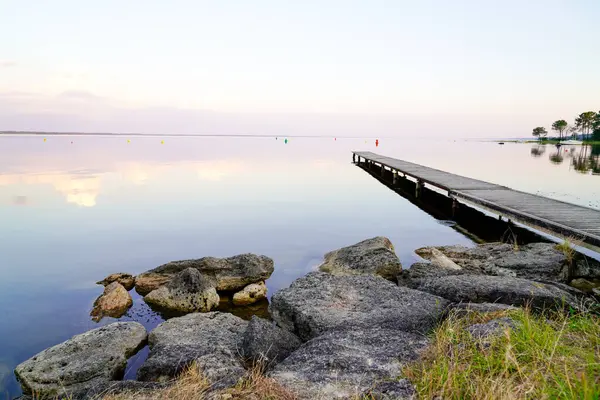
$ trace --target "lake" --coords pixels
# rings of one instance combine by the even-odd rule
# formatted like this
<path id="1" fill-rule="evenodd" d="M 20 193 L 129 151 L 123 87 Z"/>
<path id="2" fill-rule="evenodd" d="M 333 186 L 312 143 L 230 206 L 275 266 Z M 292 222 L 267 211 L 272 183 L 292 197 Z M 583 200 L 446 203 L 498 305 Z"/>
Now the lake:
<path id="1" fill-rule="evenodd" d="M 377 148 L 374 139 L 324 138 L 261 138 L 72 136 L 17 136 L 0 136 L 0 380 L 0 399 L 21 393 L 12 371 L 16 365 L 38 352 L 80 333 L 115 320 L 107 317 L 97 324 L 88 317 L 93 303 L 103 288 L 94 283 L 112 272 L 139 273 L 169 261 L 210 256 L 228 256 L 248 252 L 267 255 L 275 260 L 275 272 L 267 282 L 270 295 L 318 265 L 326 252 L 381 234 L 390 238 L 405 268 L 420 259 L 413 251 L 422 246 L 456 244 L 473 245 L 473 241 L 450 226 L 446 221 L 438 221 L 389 189 L 352 163 L 351 150 L 367 150 L 573 203 L 600 209 L 600 148 L 527 144 L 438 139 L 418 140 L 380 138 Z M 121 320 L 137 320 L 150 329 L 162 321 L 133 290 L 134 306 Z M 146 352 L 142 351 L 131 360 L 126 376 L 133 377 Z"/>

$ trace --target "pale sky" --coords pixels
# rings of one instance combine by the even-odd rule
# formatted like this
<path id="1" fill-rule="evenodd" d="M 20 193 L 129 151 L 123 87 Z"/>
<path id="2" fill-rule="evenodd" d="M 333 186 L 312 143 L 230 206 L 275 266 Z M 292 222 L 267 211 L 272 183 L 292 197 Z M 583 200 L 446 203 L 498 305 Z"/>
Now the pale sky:
<path id="1" fill-rule="evenodd" d="M 528 136 L 534 126 L 547 126 L 557 119 L 571 120 L 580 112 L 600 109 L 600 23 L 600 0 L 421 0 L 307 0 L 303 1 L 267 0 L 172 1 L 156 0 L 107 0 L 96 2 L 68 0 L 0 0 L 0 130 L 37 130 L 103 132 L 306 135 L 496 137 Z"/>

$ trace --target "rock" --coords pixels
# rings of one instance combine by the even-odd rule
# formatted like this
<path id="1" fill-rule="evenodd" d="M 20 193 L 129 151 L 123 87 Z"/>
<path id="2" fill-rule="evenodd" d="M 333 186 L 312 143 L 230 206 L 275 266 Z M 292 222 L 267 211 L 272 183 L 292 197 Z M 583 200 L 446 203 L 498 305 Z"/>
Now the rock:
<path id="1" fill-rule="evenodd" d="M 258 301 L 266 298 L 267 294 L 267 288 L 264 282 L 259 282 L 261 283 L 251 284 L 247 286 L 239 292 L 235 293 L 232 300 L 234 305 L 242 306 L 252 304 Z"/>
<path id="2" fill-rule="evenodd" d="M 170 281 L 166 285 L 152 291 L 143 298 L 146 302 L 167 310 L 185 312 L 207 312 L 219 306 L 219 297 L 214 286 L 215 282 L 205 277 L 197 270 L 192 268 L 188 268 L 179 273 Z"/>
<path id="3" fill-rule="evenodd" d="M 273 322 L 254 316 L 250 321 L 242 339 L 240 346 L 242 354 L 246 360 L 253 364 L 259 364 L 271 368 L 277 363 L 282 361 L 301 345 L 300 339 L 288 331 L 277 327 Z"/>
<path id="4" fill-rule="evenodd" d="M 238 353 L 238 345 L 249 323 L 230 314 L 216 312 L 188 314 L 182 317 L 170 319 L 162 323 L 150 333 L 149 338 L 150 351 L 147 359 L 139 369 L 137 375 L 138 380 L 164 382 L 176 376 L 194 361 L 204 374 L 213 384 L 213 389 L 233 386 L 243 376 L 245 371 Z"/>
<path id="5" fill-rule="evenodd" d="M 135 279 L 133 275 L 125 273 L 115 273 L 109 275 L 101 281 L 96 283 L 105 286 L 107 286 L 115 281 L 122 285 L 125 289 L 129 291 L 134 287 Z"/>
<path id="6" fill-rule="evenodd" d="M 568 306 L 578 309 L 578 303 L 573 295 L 555 286 L 519 278 L 476 275 L 457 275 L 435 278 L 428 278 L 421 281 L 417 289 L 431 293 L 457 303 L 461 302 L 482 303 L 499 303 L 517 306 L 524 306 L 528 304 L 534 309 L 540 310 L 547 309 L 556 309 Z"/>
<path id="7" fill-rule="evenodd" d="M 121 284 L 115 281 L 105 287 L 103 294 L 96 299 L 94 306 L 90 314 L 96 322 L 100 321 L 103 317 L 107 316 L 115 318 L 119 318 L 132 306 L 133 302 L 129 293 Z"/>
<path id="8" fill-rule="evenodd" d="M 144 296 L 169 282 L 172 278 L 172 275 L 167 275 L 155 273 L 146 272 L 139 275 L 135 277 L 135 289 L 140 295 Z"/>
<path id="9" fill-rule="evenodd" d="M 463 269 L 451 269 L 439 266 L 438 264 L 432 263 L 415 263 L 408 269 L 403 270 L 397 277 L 398 285 L 413 288 L 418 287 L 420 281 L 425 278 L 434 277 L 469 274 L 470 272 Z"/>
<path id="10" fill-rule="evenodd" d="M 453 304 L 451 310 L 454 315 L 458 317 L 466 316 L 470 312 L 487 313 L 491 312 L 506 311 L 517 310 L 517 308 L 510 305 L 495 303 L 456 303 L 458 304 Z"/>
<path id="11" fill-rule="evenodd" d="M 274 368 L 269 375 L 284 387 L 297 394 L 300 399 L 346 399 L 357 398 L 383 380 L 395 380 L 400 377 L 403 364 L 417 359 L 428 343 L 426 337 L 418 334 L 382 328 L 375 325 L 364 329 L 332 330 L 307 342 Z M 412 396 L 415 391 L 407 387 L 405 393 L 401 392 L 400 399 Z"/>
<path id="12" fill-rule="evenodd" d="M 75 336 L 64 342 L 41 352 L 16 367 L 15 373 L 25 394 L 29 395 L 34 394 L 41 398 L 48 398 L 62 397 L 84 398 L 87 390 L 98 385 L 103 385 L 122 376 L 127 362 L 128 357 L 136 353 L 145 343 L 147 336 L 145 328 L 137 322 L 116 322 Z"/>
<path id="13" fill-rule="evenodd" d="M 413 385 L 406 379 L 402 379 L 398 380 L 377 382 L 374 386 L 363 393 L 360 398 L 362 399 L 375 400 L 412 400 L 417 398 L 416 391 Z"/>
<path id="14" fill-rule="evenodd" d="M 264 281 L 270 277 L 274 270 L 274 265 L 273 260 L 265 256 L 261 256 L 247 253 L 227 258 L 206 257 L 192 260 L 172 261 L 147 272 L 160 274 L 164 276 L 174 275 L 188 268 L 194 268 L 204 275 L 214 278 L 216 282 L 216 290 L 230 291 L 242 289 L 249 284 Z"/>
<path id="15" fill-rule="evenodd" d="M 451 270 L 462 270 L 462 268 L 439 250 L 434 247 L 428 247 L 417 250 L 417 254 L 422 257 L 428 260 L 433 264 L 438 267 L 442 269 Z"/>
<path id="16" fill-rule="evenodd" d="M 290 287 L 279 291 L 273 295 L 269 309 L 273 318 L 279 326 L 297 334 L 304 342 L 334 328 L 348 327 L 362 329 L 375 325 L 383 328 L 409 331 L 428 332 L 434 327 L 448 302 L 440 297 L 398 286 L 378 276 L 371 275 L 337 276 L 321 272 L 312 272 L 292 283 Z"/>
<path id="17" fill-rule="evenodd" d="M 472 336 L 477 339 L 488 339 L 491 337 L 499 336 L 507 329 L 514 329 L 516 326 L 515 321 L 510 318 L 502 317 L 504 318 L 500 318 L 494 319 L 485 323 L 474 324 L 466 328 Z"/>
<path id="18" fill-rule="evenodd" d="M 503 243 L 489 243 L 470 248 L 459 246 L 447 246 L 417 249 L 416 253 L 427 259 L 432 249 L 436 249 L 450 260 L 471 273 L 485 274 L 503 276 L 511 276 L 534 280 L 543 280 L 564 281 L 567 275 L 568 263 L 567 257 L 560 251 L 556 249 L 554 243 L 534 243 L 522 246 L 517 249 L 511 245 Z"/>
<path id="19" fill-rule="evenodd" d="M 400 261 L 394 251 L 394 247 L 389 239 L 385 237 L 376 237 L 359 242 L 359 243 L 327 253 L 324 258 L 324 263 L 319 266 L 321 271 L 330 273 L 336 275 L 346 275 L 373 274 L 381 276 L 389 280 L 395 280 L 402 269 Z"/>
<path id="20" fill-rule="evenodd" d="M 165 383 L 151 382 L 144 382 L 133 380 L 124 380 L 122 381 L 113 381 L 92 387 L 86 393 L 86 398 L 98 400 L 102 399 L 106 396 L 111 395 L 116 396 L 127 393 L 134 393 L 138 394 L 146 392 L 151 395 L 153 391 L 167 388 L 172 382 Z M 137 396 L 136 399 L 140 399 Z"/>
<path id="21" fill-rule="evenodd" d="M 576 278 L 578 279 L 573 279 L 570 283 L 570 285 L 586 293 L 592 293 L 592 291 L 595 287 L 599 287 L 600 285 L 600 284 L 592 282 L 586 279 L 582 278 Z"/>
<path id="22" fill-rule="evenodd" d="M 586 278 L 589 280 L 600 280 L 600 261 L 592 259 L 585 256 L 581 256 L 573 262 L 575 263 L 573 270 L 573 277 L 578 278 Z"/>

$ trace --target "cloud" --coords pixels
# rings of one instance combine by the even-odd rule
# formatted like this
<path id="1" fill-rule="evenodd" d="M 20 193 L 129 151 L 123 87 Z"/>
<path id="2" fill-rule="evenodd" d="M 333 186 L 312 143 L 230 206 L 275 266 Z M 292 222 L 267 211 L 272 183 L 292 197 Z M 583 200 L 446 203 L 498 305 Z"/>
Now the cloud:
<path id="1" fill-rule="evenodd" d="M 0 68 L 7 68 L 14 67 L 18 64 L 14 61 L 10 60 L 0 60 Z"/>

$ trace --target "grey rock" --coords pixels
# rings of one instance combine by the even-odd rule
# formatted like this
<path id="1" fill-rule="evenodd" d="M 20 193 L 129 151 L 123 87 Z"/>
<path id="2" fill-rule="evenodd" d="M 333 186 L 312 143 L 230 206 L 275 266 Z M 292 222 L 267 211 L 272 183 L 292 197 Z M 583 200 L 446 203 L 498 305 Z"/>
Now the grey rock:
<path id="1" fill-rule="evenodd" d="M 238 349 L 238 344 L 249 323 L 230 314 L 217 312 L 187 314 L 182 317 L 170 319 L 162 323 L 150 333 L 149 338 L 150 351 L 147 359 L 139 369 L 137 375 L 138 380 L 165 382 L 176 376 L 193 362 L 201 369 L 203 373 L 213 384 L 214 388 L 228 387 L 235 385 L 245 372 Z"/>
<path id="2" fill-rule="evenodd" d="M 418 289 L 447 299 L 453 302 L 490 303 L 499 303 L 517 306 L 524 306 L 528 304 L 534 309 L 540 310 L 547 309 L 557 309 L 567 306 L 579 309 L 577 300 L 573 295 L 555 286 L 519 278 L 475 275 L 459 275 L 425 279 L 420 282 Z"/>
<path id="3" fill-rule="evenodd" d="M 99 400 L 108 395 L 117 395 L 127 393 L 133 393 L 140 394 L 146 392 L 149 394 L 156 390 L 167 388 L 171 383 L 145 382 L 133 380 L 124 380 L 122 381 L 112 381 L 90 388 L 85 395 L 85 398 L 87 398 Z"/>
<path id="4" fill-rule="evenodd" d="M 83 398 L 89 389 L 98 385 L 103 385 L 122 376 L 127 362 L 128 357 L 136 353 L 145 343 L 147 336 L 145 328 L 137 322 L 117 322 L 75 336 L 64 342 L 41 352 L 16 367 L 15 373 L 25 394 L 33 394 L 40 397 L 62 397 Z"/>
<path id="5" fill-rule="evenodd" d="M 471 273 L 481 273 L 490 275 L 511 276 L 535 280 L 543 279 L 544 280 L 563 281 L 567 278 L 568 262 L 567 257 L 560 251 L 556 249 L 554 243 L 534 243 L 518 247 L 503 243 L 489 243 L 470 248 L 459 246 L 450 246 L 434 247 L 455 263 Z M 427 259 L 427 255 L 431 248 L 416 249 L 416 253 Z"/>
<path id="6" fill-rule="evenodd" d="M 415 263 L 408 269 L 403 270 L 397 277 L 398 285 L 413 288 L 417 288 L 421 280 L 427 278 L 445 276 L 470 274 L 471 272 L 461 269 L 460 270 L 445 268 L 433 263 Z"/>
<path id="7" fill-rule="evenodd" d="M 421 332 L 428 332 L 434 327 L 448 302 L 440 297 L 396 285 L 378 276 L 371 275 L 337 276 L 321 272 L 312 272 L 292 283 L 290 287 L 279 291 L 273 295 L 269 309 L 273 318 L 279 326 L 297 334 L 304 342 L 334 328 L 350 327 L 360 329 L 375 325 L 383 328 Z"/>
<path id="8" fill-rule="evenodd" d="M 206 312 L 219 306 L 219 296 L 215 288 L 215 282 L 209 278 L 204 277 L 199 271 L 193 268 L 188 268 L 177 274 L 168 284 L 152 291 L 143 298 L 146 302 L 168 310 L 184 312 Z"/>
<path id="9" fill-rule="evenodd" d="M 287 357 L 302 344 L 301 340 L 289 331 L 279 328 L 274 322 L 253 316 L 249 323 L 244 335 L 240 346 L 242 354 L 247 361 L 253 364 L 260 364 L 267 368 L 271 368 L 279 362 L 283 360 Z"/>
<path id="10" fill-rule="evenodd" d="M 506 311 L 517 310 L 517 308 L 510 305 L 503 304 L 497 303 L 457 303 L 451 305 L 451 310 L 454 315 L 459 317 L 466 316 L 470 312 L 487 313 L 491 312 Z"/>
<path id="11" fill-rule="evenodd" d="M 595 283 L 584 278 L 575 278 L 577 279 L 573 279 L 570 283 L 571 286 L 586 293 L 591 293 L 593 288 L 598 287 L 600 286 L 600 283 Z"/>
<path id="12" fill-rule="evenodd" d="M 176 261 L 170 262 L 148 271 L 148 273 L 153 273 L 165 276 L 172 276 L 186 269 L 191 268 L 197 269 L 199 272 L 208 277 L 214 278 L 217 290 L 239 290 L 252 283 L 256 283 L 268 279 L 274 271 L 274 264 L 272 259 L 265 256 L 250 254 L 248 253 L 226 258 L 205 257 L 198 259 Z"/>
<path id="13" fill-rule="evenodd" d="M 372 400 L 412 400 L 417 398 L 416 391 L 413 385 L 406 379 L 398 379 L 400 380 L 386 381 L 382 381 L 374 384 L 371 388 L 367 390 L 361 395 L 361 399 Z"/>
<path id="14" fill-rule="evenodd" d="M 491 337 L 499 336 L 507 329 L 514 329 L 516 326 L 515 321 L 510 318 L 505 317 L 501 318 L 494 319 L 485 323 L 474 324 L 468 327 L 467 328 L 468 332 L 476 339 L 488 339 Z"/>
<path id="15" fill-rule="evenodd" d="M 426 337 L 422 335 L 377 327 L 374 323 L 372 328 L 349 330 L 332 330 L 304 344 L 276 367 L 269 375 L 279 383 L 293 392 L 301 399 L 344 399 L 357 398 L 363 393 L 371 389 L 378 383 L 385 380 L 395 380 L 401 377 L 401 371 L 404 364 L 417 359 L 428 343 Z M 406 390 L 407 395 L 411 389 Z"/>
<path id="16" fill-rule="evenodd" d="M 115 281 L 122 285 L 126 290 L 130 290 L 134 287 L 135 279 L 133 275 L 126 273 L 115 273 L 109 275 L 101 281 L 96 283 L 105 286 L 107 286 Z"/>
<path id="17" fill-rule="evenodd" d="M 324 263 L 319 266 L 321 271 L 337 275 L 375 274 L 383 277 L 389 280 L 395 280 L 402 269 L 400 261 L 394 251 L 394 247 L 389 239 L 385 237 L 376 237 L 359 242 L 359 243 L 327 253 L 324 258 Z"/>
<path id="18" fill-rule="evenodd" d="M 584 256 L 580 256 L 574 261 L 573 276 L 575 278 L 585 278 L 589 280 L 600 280 L 600 261 Z"/>

